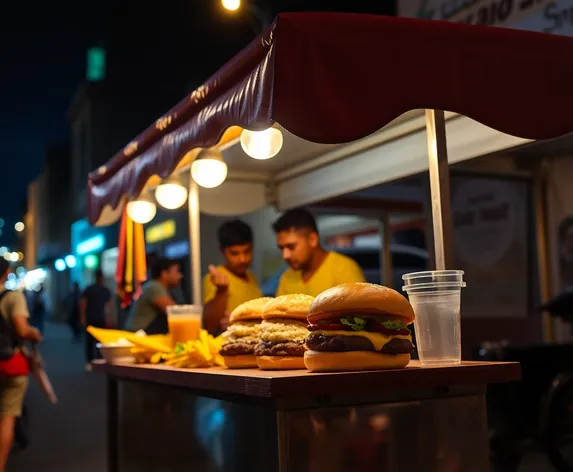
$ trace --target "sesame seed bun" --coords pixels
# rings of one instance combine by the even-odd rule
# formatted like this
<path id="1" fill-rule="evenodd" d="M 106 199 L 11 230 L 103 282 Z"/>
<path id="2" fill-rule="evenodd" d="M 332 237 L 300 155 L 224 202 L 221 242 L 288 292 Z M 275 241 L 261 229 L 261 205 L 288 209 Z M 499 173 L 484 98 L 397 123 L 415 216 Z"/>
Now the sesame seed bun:
<path id="1" fill-rule="evenodd" d="M 264 307 L 274 298 L 270 297 L 263 297 L 248 301 L 240 305 L 233 310 L 230 316 L 229 322 L 234 323 L 239 321 L 252 320 L 262 320 L 262 314 Z"/>
<path id="2" fill-rule="evenodd" d="M 302 294 L 290 294 L 288 295 L 280 296 L 273 299 L 264 307 L 262 316 L 264 320 L 280 318 L 306 320 L 309 311 L 309 307 L 315 298 L 311 296 Z"/>

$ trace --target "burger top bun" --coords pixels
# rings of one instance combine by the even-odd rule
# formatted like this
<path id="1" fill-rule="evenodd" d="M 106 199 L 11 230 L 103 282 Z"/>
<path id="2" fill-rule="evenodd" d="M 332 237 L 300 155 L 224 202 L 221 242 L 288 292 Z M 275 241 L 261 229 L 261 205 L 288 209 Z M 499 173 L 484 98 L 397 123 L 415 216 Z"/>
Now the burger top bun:
<path id="1" fill-rule="evenodd" d="M 301 294 L 290 294 L 277 297 L 271 300 L 265 307 L 263 311 L 263 319 L 286 318 L 306 320 L 310 306 L 314 299 L 312 296 Z"/>
<path id="2" fill-rule="evenodd" d="M 273 299 L 272 297 L 263 297 L 248 301 L 240 305 L 233 310 L 230 316 L 230 323 L 247 320 L 261 320 L 263 310 L 267 303 Z"/>
<path id="3" fill-rule="evenodd" d="M 405 297 L 393 289 L 379 285 L 367 283 L 349 283 L 336 286 L 325 291 L 318 295 L 310 306 L 308 320 L 311 324 L 330 317 L 334 314 L 355 314 L 366 313 L 390 315 L 401 318 L 408 324 L 414 321 L 415 315 L 412 307 Z"/>

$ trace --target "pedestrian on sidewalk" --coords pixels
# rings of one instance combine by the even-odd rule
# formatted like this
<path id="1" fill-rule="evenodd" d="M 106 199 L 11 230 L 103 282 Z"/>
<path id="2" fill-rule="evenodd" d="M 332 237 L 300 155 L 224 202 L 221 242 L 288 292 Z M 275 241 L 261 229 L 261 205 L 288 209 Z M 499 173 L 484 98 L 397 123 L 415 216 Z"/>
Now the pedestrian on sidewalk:
<path id="1" fill-rule="evenodd" d="M 103 274 L 99 268 L 96 272 L 96 279 L 95 283 L 87 287 L 83 293 L 80 302 L 80 318 L 81 322 L 84 327 L 92 326 L 98 328 L 104 328 L 112 326 L 113 311 L 111 291 L 104 285 L 104 279 Z M 95 338 L 87 332 L 85 334 L 85 349 L 86 363 L 85 367 L 86 371 L 91 371 L 91 362 L 99 356 L 96 346 L 97 342 Z"/>
<path id="2" fill-rule="evenodd" d="M 26 300 L 22 292 L 6 290 L 5 283 L 11 271 L 10 263 L 0 258 L 0 472 L 5 472 L 6 464 L 13 444 L 16 419 L 21 417 L 24 397 L 28 384 L 29 364 L 20 347 L 24 342 L 39 343 L 43 337 L 37 328 L 30 326 L 28 321 L 30 316 Z"/>
<path id="3" fill-rule="evenodd" d="M 72 342 L 76 343 L 81 341 L 80 309 L 81 291 L 78 283 L 74 282 L 72 290 L 69 296 L 69 302 L 68 307 L 69 311 L 68 318 L 68 323 L 72 332 Z"/>

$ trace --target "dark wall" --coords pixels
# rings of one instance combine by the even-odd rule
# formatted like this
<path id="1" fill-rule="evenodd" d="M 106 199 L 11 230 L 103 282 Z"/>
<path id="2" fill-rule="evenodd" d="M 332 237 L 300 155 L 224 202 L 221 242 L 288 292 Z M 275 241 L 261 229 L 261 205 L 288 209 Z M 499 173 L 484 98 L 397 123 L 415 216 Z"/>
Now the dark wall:
<path id="1" fill-rule="evenodd" d="M 61 247 L 61 251 L 66 251 L 69 247 L 71 216 L 71 173 L 70 150 L 68 141 L 46 147 L 45 156 L 46 192 L 47 204 L 50 214 L 47 223 L 47 238 L 51 243 Z"/>

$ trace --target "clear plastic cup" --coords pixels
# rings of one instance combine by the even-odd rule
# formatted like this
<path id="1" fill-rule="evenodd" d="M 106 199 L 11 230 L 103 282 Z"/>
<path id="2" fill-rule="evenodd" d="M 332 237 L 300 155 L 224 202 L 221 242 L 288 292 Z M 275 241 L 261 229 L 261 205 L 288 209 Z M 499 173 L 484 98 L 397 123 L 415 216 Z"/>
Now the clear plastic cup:
<path id="1" fill-rule="evenodd" d="M 460 319 L 461 297 L 461 288 L 467 286 L 463 280 L 464 271 L 452 270 L 440 270 L 411 273 L 403 275 L 404 284 L 403 289 L 407 294 L 416 316 L 414 323 L 416 344 L 419 357 L 421 364 L 429 366 L 446 365 L 455 365 L 461 363 L 461 323 Z"/>
<path id="2" fill-rule="evenodd" d="M 199 339 L 201 327 L 202 311 L 203 310 L 202 306 L 194 305 L 173 305 L 167 307 L 167 313 L 169 329 L 173 345 L 179 342 L 186 342 L 190 340 L 195 340 Z"/>

